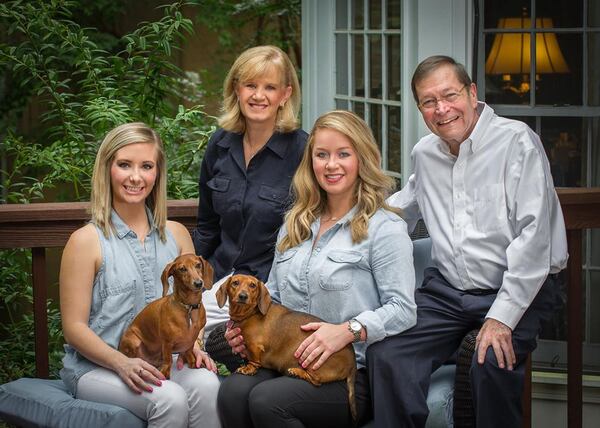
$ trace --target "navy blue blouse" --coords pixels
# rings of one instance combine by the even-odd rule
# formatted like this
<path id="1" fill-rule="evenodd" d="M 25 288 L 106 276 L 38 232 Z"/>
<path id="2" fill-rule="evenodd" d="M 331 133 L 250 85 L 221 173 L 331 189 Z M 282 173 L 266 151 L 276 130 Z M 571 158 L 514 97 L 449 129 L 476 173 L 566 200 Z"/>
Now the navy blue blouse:
<path id="1" fill-rule="evenodd" d="M 192 235 L 196 253 L 207 259 L 215 269 L 215 282 L 232 271 L 251 274 L 266 282 L 272 264 L 278 231 L 283 222 L 283 215 L 291 204 L 290 189 L 291 179 L 301 160 L 307 138 L 306 132 L 299 130 L 288 133 L 274 133 L 267 143 L 251 160 L 246 169 L 242 141 L 243 135 L 219 129 L 210 139 L 202 163 L 199 182 L 199 203 L 197 226 Z"/>

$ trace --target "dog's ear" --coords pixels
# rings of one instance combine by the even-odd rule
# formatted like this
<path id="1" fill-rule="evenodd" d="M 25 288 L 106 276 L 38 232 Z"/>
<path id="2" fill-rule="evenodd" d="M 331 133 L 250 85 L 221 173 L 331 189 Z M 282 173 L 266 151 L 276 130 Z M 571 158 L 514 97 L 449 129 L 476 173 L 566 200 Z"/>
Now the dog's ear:
<path id="1" fill-rule="evenodd" d="M 259 288 L 258 309 L 262 315 L 266 315 L 267 312 L 271 304 L 272 300 L 269 292 L 267 288 L 263 282 L 259 280 Z"/>
<path id="2" fill-rule="evenodd" d="M 214 271 L 212 265 L 205 259 L 201 256 L 197 256 L 203 267 L 203 283 L 204 283 L 203 287 L 207 290 L 212 289 L 214 278 Z"/>
<path id="3" fill-rule="evenodd" d="M 223 283 L 217 291 L 215 295 L 218 306 L 221 308 L 224 306 L 227 300 L 228 294 L 228 288 L 232 279 L 232 277 L 231 277 L 224 283 Z"/>
<path id="4" fill-rule="evenodd" d="M 168 279 L 172 274 L 171 270 L 175 263 L 175 261 L 172 262 L 166 265 L 162 273 L 161 278 L 163 289 L 162 297 L 166 296 L 168 292 L 169 286 Z"/>

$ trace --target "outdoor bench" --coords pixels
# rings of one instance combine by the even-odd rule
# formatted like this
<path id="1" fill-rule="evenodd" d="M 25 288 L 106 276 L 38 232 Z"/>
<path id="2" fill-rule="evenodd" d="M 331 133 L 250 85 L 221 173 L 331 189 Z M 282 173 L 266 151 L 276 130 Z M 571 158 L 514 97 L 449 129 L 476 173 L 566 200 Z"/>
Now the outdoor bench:
<path id="1" fill-rule="evenodd" d="M 125 409 L 117 406 L 76 399 L 70 395 L 61 380 L 53 380 L 33 378 L 22 378 L 0 386 L 0 418 L 11 424 L 24 427 L 62 427 L 66 428 L 125 427 L 145 427 L 146 423 Z M 427 428 L 453 427 L 453 403 L 456 365 L 448 364 L 441 367 L 433 374 L 428 399 L 430 414 L 427 424 Z M 413 240 L 416 282 L 419 286 L 422 281 L 423 269 L 431 264 L 430 253 L 431 244 L 429 238 Z"/>

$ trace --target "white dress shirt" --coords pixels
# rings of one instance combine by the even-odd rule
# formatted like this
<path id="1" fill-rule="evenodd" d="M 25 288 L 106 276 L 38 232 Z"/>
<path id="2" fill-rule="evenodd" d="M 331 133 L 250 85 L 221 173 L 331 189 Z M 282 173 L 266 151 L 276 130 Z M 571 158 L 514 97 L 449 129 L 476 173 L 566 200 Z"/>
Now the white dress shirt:
<path id="1" fill-rule="evenodd" d="M 487 315 L 507 325 L 513 330 L 533 300 L 549 273 L 557 273 L 565 267 L 568 258 L 565 225 L 559 201 L 554 188 L 548 161 L 539 137 L 524 123 L 497 116 L 489 106 L 480 102 L 478 106 L 480 116 L 472 133 L 460 146 L 458 158 L 451 154 L 447 143 L 434 134 L 423 137 L 414 148 L 411 155 L 414 172 L 403 189 L 390 197 L 387 203 L 403 209 L 410 230 L 414 229 L 417 219 L 423 218 L 432 239 L 432 261 L 451 285 L 460 290 L 499 290 L 496 298 Z"/>

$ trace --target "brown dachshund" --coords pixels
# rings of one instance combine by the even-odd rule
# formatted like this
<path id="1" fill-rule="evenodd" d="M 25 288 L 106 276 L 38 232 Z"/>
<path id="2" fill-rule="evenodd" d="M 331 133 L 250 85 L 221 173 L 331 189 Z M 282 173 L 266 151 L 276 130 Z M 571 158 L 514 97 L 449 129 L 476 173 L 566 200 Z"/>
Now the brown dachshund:
<path id="1" fill-rule="evenodd" d="M 181 353 L 184 360 L 190 368 L 195 367 L 196 360 L 193 351 L 193 347 L 200 331 L 206 323 L 206 312 L 202 302 L 202 292 L 206 289 L 211 289 L 213 282 L 213 267 L 201 257 L 191 254 L 186 254 L 179 256 L 165 267 L 161 277 L 163 288 L 163 297 L 148 304 L 134 319 L 122 337 L 119 346 L 121 352 L 130 357 L 139 357 L 159 368 L 162 374 L 168 379 L 170 375 L 172 360 L 172 353 Z M 169 286 L 168 279 L 170 275 L 174 277 L 173 293 L 167 296 Z"/>
<path id="2" fill-rule="evenodd" d="M 216 299 L 219 306 L 223 307 L 228 298 L 230 318 L 241 330 L 244 337 L 248 362 L 236 370 L 241 374 L 254 375 L 259 368 L 263 367 L 276 370 L 282 374 L 303 379 L 316 386 L 326 383 L 345 379 L 347 383 L 349 401 L 352 418 L 356 421 L 356 407 L 354 394 L 356 370 L 355 352 L 351 344 L 331 355 L 319 369 L 315 370 L 310 367 L 302 368 L 293 354 L 306 337 L 313 333 L 301 330 L 300 326 L 310 322 L 322 322 L 322 320 L 312 315 L 292 310 L 272 302 L 268 289 L 262 282 L 251 276 L 238 274 L 233 276 L 216 291 Z"/>

